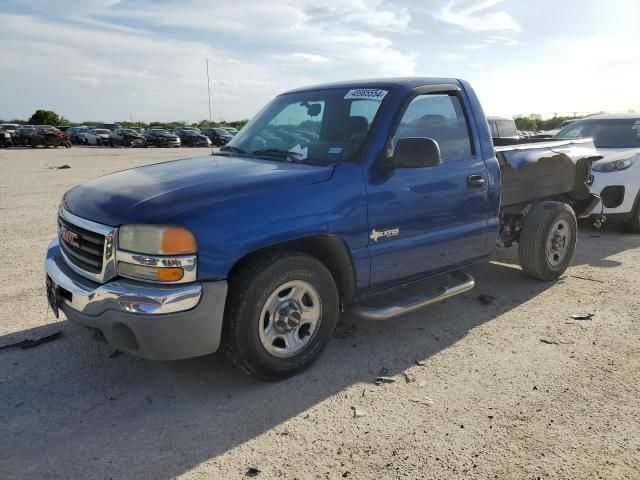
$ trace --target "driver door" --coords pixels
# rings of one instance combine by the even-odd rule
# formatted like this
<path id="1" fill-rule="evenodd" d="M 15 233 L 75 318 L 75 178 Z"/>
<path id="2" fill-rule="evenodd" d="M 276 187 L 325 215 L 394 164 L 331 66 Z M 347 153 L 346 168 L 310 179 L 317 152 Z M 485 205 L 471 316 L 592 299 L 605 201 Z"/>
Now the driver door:
<path id="1" fill-rule="evenodd" d="M 371 261 L 371 291 L 379 290 L 452 269 L 486 255 L 492 244 L 494 232 L 487 224 L 489 208 L 487 169 L 483 160 L 475 147 L 474 137 L 469 127 L 460 92 L 437 92 L 417 96 L 408 104 L 392 137 L 393 145 L 399 138 L 424 137 L 435 139 L 440 148 L 441 164 L 432 167 L 412 168 L 396 168 L 381 181 L 368 184 L 369 232 L 369 249 Z"/>

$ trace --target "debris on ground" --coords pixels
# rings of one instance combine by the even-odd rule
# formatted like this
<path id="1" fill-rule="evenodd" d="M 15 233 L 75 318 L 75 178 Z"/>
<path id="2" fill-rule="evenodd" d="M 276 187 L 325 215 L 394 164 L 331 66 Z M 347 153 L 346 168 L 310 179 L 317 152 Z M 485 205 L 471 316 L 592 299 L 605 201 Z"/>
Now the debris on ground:
<path id="1" fill-rule="evenodd" d="M 354 418 L 359 418 L 363 417 L 367 415 L 367 412 L 364 410 L 358 407 L 351 407 L 353 411 L 353 414 Z"/>
<path id="2" fill-rule="evenodd" d="M 569 277 L 575 278 L 583 280 L 601 283 L 605 283 L 604 281 L 588 277 L 586 277 L 575 275 L 569 275 Z"/>
<path id="3" fill-rule="evenodd" d="M 245 476 L 248 477 L 255 477 L 259 475 L 260 471 L 259 469 L 254 467 L 251 467 L 246 471 Z"/>
<path id="4" fill-rule="evenodd" d="M 378 376 L 374 382 L 375 385 L 380 385 L 384 383 L 395 383 L 396 381 L 397 380 L 391 377 L 382 376 Z"/>
<path id="5" fill-rule="evenodd" d="M 483 305 L 489 305 L 493 303 L 497 300 L 494 296 L 486 294 L 482 294 L 477 297 L 477 300 Z"/>
<path id="6" fill-rule="evenodd" d="M 572 314 L 571 317 L 572 319 L 577 320 L 591 320 L 594 315 L 593 313 L 582 313 L 578 314 Z"/>
<path id="7" fill-rule="evenodd" d="M 547 344 L 554 345 L 558 345 L 558 342 L 549 339 L 543 338 L 542 339 L 541 337 L 540 342 Z"/>
<path id="8" fill-rule="evenodd" d="M 15 348 L 28 349 L 59 338 L 62 334 L 62 330 L 56 330 L 52 332 L 48 332 L 44 334 L 12 343 L 0 346 L 0 350 Z"/>
<path id="9" fill-rule="evenodd" d="M 49 167 L 49 169 L 60 169 L 58 170 L 64 169 L 68 169 L 72 168 L 67 164 L 63 164 L 65 165 Z"/>
<path id="10" fill-rule="evenodd" d="M 110 353 L 108 357 L 111 359 L 115 358 L 123 353 L 122 352 L 121 350 L 115 349 Z"/>
<path id="11" fill-rule="evenodd" d="M 415 397 L 413 398 L 409 398 L 410 402 L 416 403 L 427 406 L 431 406 L 435 403 L 432 399 L 428 397 L 420 398 Z"/>
<path id="12" fill-rule="evenodd" d="M 402 372 L 402 374 L 405 379 L 406 383 L 411 383 L 416 381 L 416 378 L 412 375 L 411 375 L 406 372 Z"/>
<path id="13" fill-rule="evenodd" d="M 424 366 L 426 365 L 426 361 L 422 360 L 417 360 L 415 361 L 416 365 L 420 366 Z"/>

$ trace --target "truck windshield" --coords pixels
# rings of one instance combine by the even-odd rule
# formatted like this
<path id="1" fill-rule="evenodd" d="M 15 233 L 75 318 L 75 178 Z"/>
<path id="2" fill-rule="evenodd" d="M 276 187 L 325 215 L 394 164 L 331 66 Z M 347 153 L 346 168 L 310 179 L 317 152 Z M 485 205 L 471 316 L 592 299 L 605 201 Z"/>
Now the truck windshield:
<path id="1" fill-rule="evenodd" d="M 348 161 L 355 161 L 385 98 L 389 91 L 373 88 L 360 88 L 356 89 L 334 89 L 305 91 L 278 96 L 250 121 L 222 150 L 233 153 L 256 156 L 276 160 L 304 163 L 327 164 Z"/>
<path id="2" fill-rule="evenodd" d="M 587 138 L 592 137 L 597 148 L 633 148 L 640 147 L 640 116 L 639 118 L 621 119 L 598 119 L 577 121 L 568 125 L 558 132 L 554 138 L 563 139 L 570 139 Z"/>

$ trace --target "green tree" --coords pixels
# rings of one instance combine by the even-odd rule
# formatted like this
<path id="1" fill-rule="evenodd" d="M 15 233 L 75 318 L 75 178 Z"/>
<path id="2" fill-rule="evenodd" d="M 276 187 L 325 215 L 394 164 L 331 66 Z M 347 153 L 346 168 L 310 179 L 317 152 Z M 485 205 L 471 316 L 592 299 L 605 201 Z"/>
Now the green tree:
<path id="1" fill-rule="evenodd" d="M 515 119 L 516 126 L 518 130 L 523 131 L 538 131 L 538 128 L 536 120 L 526 117 L 520 117 Z"/>
<path id="2" fill-rule="evenodd" d="M 29 119 L 28 123 L 34 125 L 50 125 L 54 126 L 59 125 L 64 125 L 68 123 L 68 120 L 52 111 L 45 110 L 39 109 Z"/>

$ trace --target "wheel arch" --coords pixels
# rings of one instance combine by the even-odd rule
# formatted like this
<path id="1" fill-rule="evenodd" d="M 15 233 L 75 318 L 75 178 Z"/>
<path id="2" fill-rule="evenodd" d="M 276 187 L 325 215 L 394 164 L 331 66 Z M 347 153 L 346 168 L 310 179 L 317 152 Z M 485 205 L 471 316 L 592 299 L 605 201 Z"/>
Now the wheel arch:
<path id="1" fill-rule="evenodd" d="M 340 304 L 348 304 L 352 302 L 355 296 L 356 288 L 355 270 L 352 257 L 349 248 L 346 243 L 341 237 L 334 235 L 315 235 L 286 241 L 259 248 L 245 255 L 235 262 L 228 274 L 228 278 L 232 278 L 237 271 L 256 259 L 275 250 L 290 250 L 305 253 L 317 259 L 326 266 L 332 275 L 336 283 L 340 297 Z"/>

